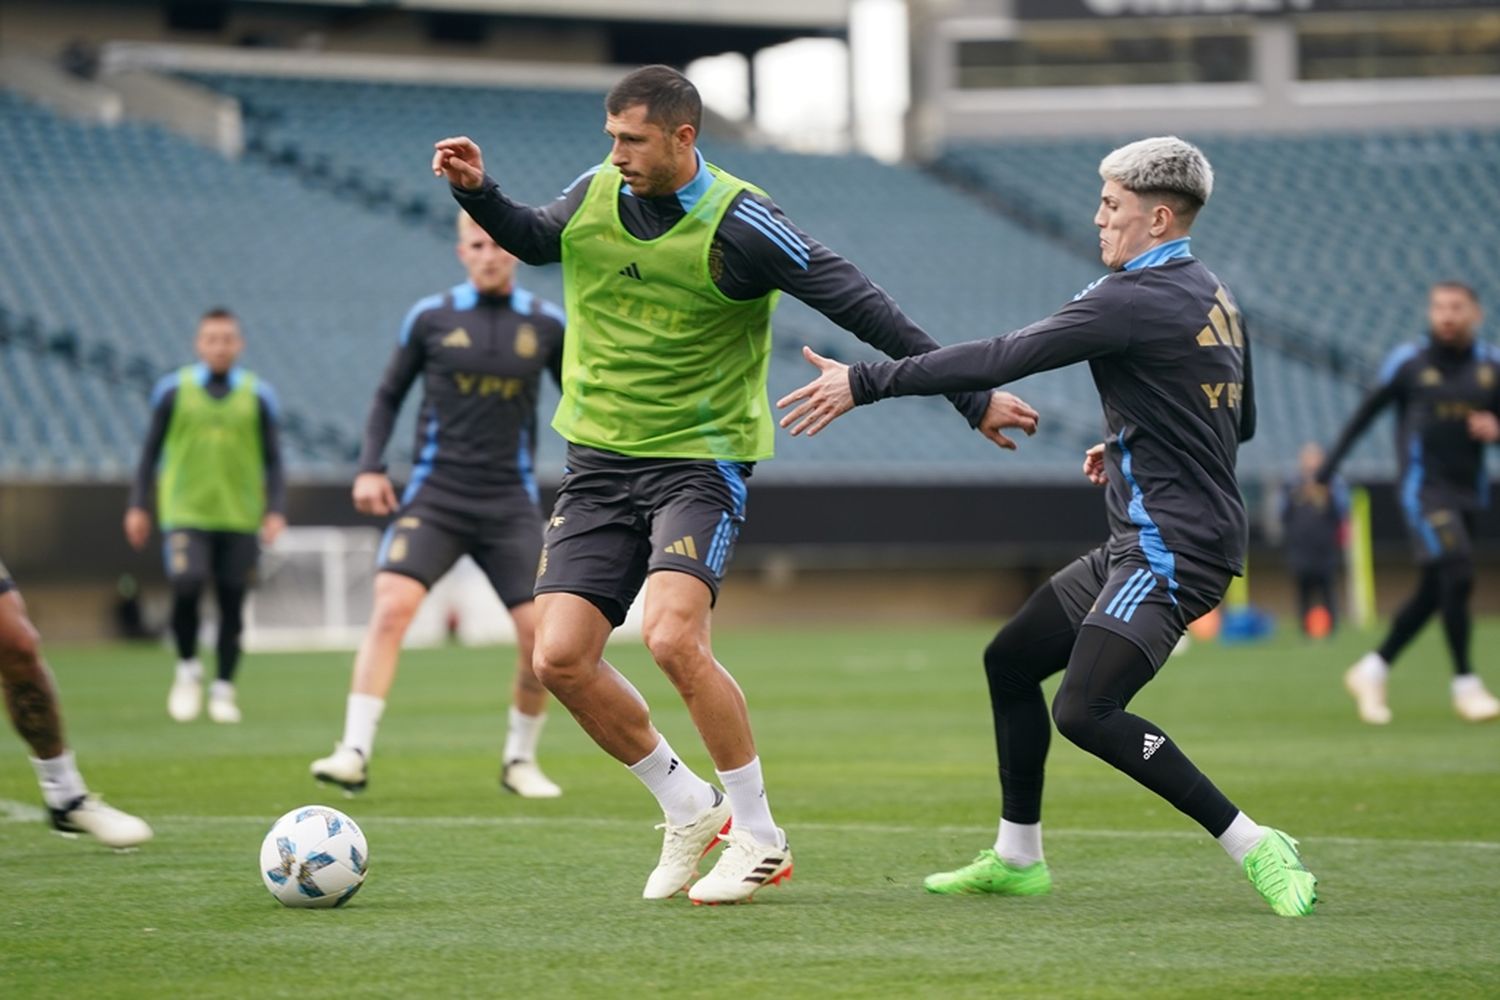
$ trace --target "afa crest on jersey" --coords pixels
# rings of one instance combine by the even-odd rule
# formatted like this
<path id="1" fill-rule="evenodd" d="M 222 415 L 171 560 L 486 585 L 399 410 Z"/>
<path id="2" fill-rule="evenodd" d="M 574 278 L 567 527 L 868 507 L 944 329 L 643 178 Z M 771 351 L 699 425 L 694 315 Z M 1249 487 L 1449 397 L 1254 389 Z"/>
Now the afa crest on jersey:
<path id="1" fill-rule="evenodd" d="M 539 339 L 535 327 L 529 323 L 522 323 L 518 329 L 515 340 L 515 352 L 519 357 L 528 358 L 536 356 L 539 346 Z"/>

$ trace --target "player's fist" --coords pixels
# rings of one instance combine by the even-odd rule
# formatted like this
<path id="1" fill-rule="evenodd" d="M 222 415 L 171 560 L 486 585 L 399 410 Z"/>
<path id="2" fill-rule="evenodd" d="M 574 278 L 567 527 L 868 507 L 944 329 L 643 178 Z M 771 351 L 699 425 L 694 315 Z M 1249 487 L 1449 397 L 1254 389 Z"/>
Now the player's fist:
<path id="1" fill-rule="evenodd" d="M 1088 480 L 1095 485 L 1101 486 L 1106 485 L 1108 481 L 1105 463 L 1105 444 L 1101 443 L 1091 447 L 1086 451 L 1083 466 L 1083 473 Z"/>
<path id="2" fill-rule="evenodd" d="M 485 176 L 480 147 L 467 137 L 451 137 L 436 142 L 432 165 L 434 176 L 445 177 L 449 183 L 458 188 L 468 190 L 476 190 L 481 187 Z"/>
<path id="3" fill-rule="evenodd" d="M 1011 451 L 1016 449 L 1016 443 L 1001 432 L 1005 429 L 1019 429 L 1029 436 L 1035 433 L 1039 420 L 1039 413 L 1023 400 L 1010 393 L 998 390 L 991 393 L 987 409 L 978 427 L 983 435 L 1001 447 Z"/>
<path id="4" fill-rule="evenodd" d="M 143 549 L 149 539 L 152 526 L 152 517 L 145 509 L 137 507 L 131 507 L 126 512 L 124 520 L 124 534 L 129 545 L 138 551 Z"/>
<path id="5" fill-rule="evenodd" d="M 1468 414 L 1468 430 L 1472 439 L 1485 443 L 1493 443 L 1500 442 L 1500 421 L 1494 413 L 1483 411 L 1478 411 Z"/>
<path id="6" fill-rule="evenodd" d="M 386 516 L 394 512 L 398 505 L 394 489 L 388 476 L 381 472 L 366 472 L 358 475 L 353 483 L 352 496 L 354 505 L 357 511 L 364 514 L 376 516 Z"/>

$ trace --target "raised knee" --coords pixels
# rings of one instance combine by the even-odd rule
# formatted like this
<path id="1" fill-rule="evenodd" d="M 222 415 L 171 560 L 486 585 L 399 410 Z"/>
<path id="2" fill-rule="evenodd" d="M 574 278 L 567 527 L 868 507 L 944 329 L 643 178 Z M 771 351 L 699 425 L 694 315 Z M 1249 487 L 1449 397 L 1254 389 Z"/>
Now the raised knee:
<path id="1" fill-rule="evenodd" d="M 706 656 L 707 649 L 701 637 L 696 630 L 680 622 L 669 620 L 647 624 L 643 634 L 644 643 L 656 663 L 675 678 L 680 674 L 686 674 Z"/>
<path id="2" fill-rule="evenodd" d="M 1090 711 L 1082 698 L 1072 694 L 1065 684 L 1054 698 L 1052 705 L 1052 716 L 1059 733 L 1071 742 L 1086 749 L 1093 743 L 1099 722 Z"/>
<path id="3" fill-rule="evenodd" d="M 548 690 L 554 693 L 566 692 L 577 686 L 586 674 L 582 651 L 573 643 L 552 641 L 547 637 L 540 637 L 534 646 L 532 660 L 532 675 Z"/>

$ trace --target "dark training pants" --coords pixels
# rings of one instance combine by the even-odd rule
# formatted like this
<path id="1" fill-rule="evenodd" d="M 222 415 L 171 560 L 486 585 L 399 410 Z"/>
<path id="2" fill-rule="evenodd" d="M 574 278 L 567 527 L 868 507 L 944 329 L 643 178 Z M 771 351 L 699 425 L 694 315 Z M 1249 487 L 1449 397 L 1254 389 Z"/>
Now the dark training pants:
<path id="1" fill-rule="evenodd" d="M 1116 632 L 1090 624 L 1075 629 L 1050 582 L 1034 593 L 1015 617 L 1003 627 L 983 653 L 990 690 L 1003 799 L 1002 816 L 1007 821 L 1030 824 L 1040 822 L 1044 767 L 1052 729 L 1040 682 L 1059 671 L 1066 671 L 1050 712 L 1061 735 L 1149 788 L 1217 837 L 1227 829 L 1239 810 L 1204 776 L 1158 726 L 1125 710 L 1133 696 L 1154 676 L 1157 669 L 1140 646 Z"/>

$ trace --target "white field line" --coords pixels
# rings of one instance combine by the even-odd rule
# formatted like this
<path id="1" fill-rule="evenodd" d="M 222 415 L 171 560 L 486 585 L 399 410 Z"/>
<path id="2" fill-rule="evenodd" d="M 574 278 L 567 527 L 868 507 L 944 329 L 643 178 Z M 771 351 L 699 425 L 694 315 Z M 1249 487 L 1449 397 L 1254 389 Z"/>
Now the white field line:
<path id="1" fill-rule="evenodd" d="M 440 828 L 506 828 L 578 826 L 627 830 L 640 830 L 650 825 L 649 819 L 631 820 L 617 818 L 541 816 L 367 816 L 361 819 L 361 826 L 422 826 Z M 994 826 L 937 825 L 925 826 L 855 822 L 837 823 L 793 821 L 792 829 L 831 833 L 907 835 L 969 835 L 988 834 Z M 1304 835 L 1298 838 L 1307 843 L 1359 847 L 1396 847 L 1420 849 L 1461 849 L 1500 852 L 1500 841 L 1450 840 Z M 1048 827 L 1047 835 L 1061 838 L 1137 840 L 1203 840 L 1206 835 L 1191 831 L 1106 830 Z M 268 827 L 274 816 L 254 815 L 173 815 L 146 817 L 153 825 L 186 828 L 209 825 Z M 42 810 L 25 803 L 0 799 L 0 824 L 40 821 L 45 815 Z"/>

